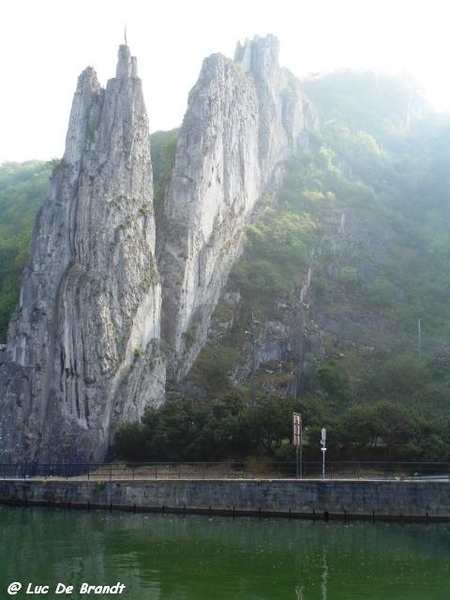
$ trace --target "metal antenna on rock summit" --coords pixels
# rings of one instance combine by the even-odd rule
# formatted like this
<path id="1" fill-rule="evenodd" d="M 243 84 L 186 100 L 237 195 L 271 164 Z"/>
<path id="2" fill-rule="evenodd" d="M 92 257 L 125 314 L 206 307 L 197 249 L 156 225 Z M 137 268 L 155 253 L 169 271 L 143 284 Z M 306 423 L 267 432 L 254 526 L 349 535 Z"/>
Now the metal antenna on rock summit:
<path id="1" fill-rule="evenodd" d="M 124 31 L 124 41 L 125 45 L 129 45 L 127 43 L 127 28 L 125 24 Z"/>

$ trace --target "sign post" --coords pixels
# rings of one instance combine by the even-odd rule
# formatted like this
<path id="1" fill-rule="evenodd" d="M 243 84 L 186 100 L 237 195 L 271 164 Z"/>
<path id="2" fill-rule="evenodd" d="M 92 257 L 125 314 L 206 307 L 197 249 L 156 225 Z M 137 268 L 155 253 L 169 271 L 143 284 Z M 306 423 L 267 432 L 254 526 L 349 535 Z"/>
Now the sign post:
<path id="1" fill-rule="evenodd" d="M 326 432 L 326 428 L 322 428 L 321 431 L 321 449 L 323 457 L 322 460 L 322 479 L 326 478 L 325 477 L 325 454 L 327 449 L 326 446 L 326 436 L 327 436 Z"/>
<path id="2" fill-rule="evenodd" d="M 302 479 L 302 421 L 300 413 L 293 413 L 293 442 L 296 448 L 296 478 Z"/>

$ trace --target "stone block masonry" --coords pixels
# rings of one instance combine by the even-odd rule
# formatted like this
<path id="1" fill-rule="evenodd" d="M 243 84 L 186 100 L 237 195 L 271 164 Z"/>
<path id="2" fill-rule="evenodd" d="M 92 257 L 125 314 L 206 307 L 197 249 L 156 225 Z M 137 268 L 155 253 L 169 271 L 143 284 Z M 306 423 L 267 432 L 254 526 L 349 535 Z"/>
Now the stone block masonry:
<path id="1" fill-rule="evenodd" d="M 141 481 L 21 480 L 0 480 L 0 504 L 38 505 L 93 509 L 204 513 L 209 514 L 298 517 L 303 518 L 340 518 L 418 520 L 450 520 L 450 482 L 426 481 L 378 481 L 266 480 L 193 480 Z"/>

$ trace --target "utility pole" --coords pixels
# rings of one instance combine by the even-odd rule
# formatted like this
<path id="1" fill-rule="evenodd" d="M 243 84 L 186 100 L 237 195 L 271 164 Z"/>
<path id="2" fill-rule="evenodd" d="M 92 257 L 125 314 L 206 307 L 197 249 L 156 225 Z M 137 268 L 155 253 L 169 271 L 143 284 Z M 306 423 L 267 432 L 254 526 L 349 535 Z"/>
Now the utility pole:
<path id="1" fill-rule="evenodd" d="M 250 323 L 250 331 L 245 332 L 250 334 L 251 348 L 251 401 L 254 405 L 255 399 L 255 384 L 256 362 L 256 358 L 255 354 L 256 343 L 259 339 L 259 337 L 257 341 L 255 334 L 255 326 L 260 324 L 255 318 L 252 312 Z"/>
<path id="2" fill-rule="evenodd" d="M 255 401 L 255 335 L 253 322 L 252 320 L 251 335 L 252 352 L 251 369 L 251 399 L 253 405 Z"/>

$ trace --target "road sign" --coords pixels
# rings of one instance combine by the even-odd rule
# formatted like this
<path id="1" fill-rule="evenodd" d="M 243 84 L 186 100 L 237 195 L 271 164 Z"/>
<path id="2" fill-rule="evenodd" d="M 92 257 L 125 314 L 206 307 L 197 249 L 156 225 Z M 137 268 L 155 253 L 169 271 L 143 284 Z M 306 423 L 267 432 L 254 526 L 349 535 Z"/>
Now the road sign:
<path id="1" fill-rule="evenodd" d="M 294 412 L 293 415 L 293 442 L 296 449 L 296 477 L 302 479 L 302 423 L 301 414 Z"/>
<path id="2" fill-rule="evenodd" d="M 293 442 L 295 446 L 300 446 L 301 444 L 302 422 L 300 413 L 295 413 L 294 411 L 293 416 Z"/>

